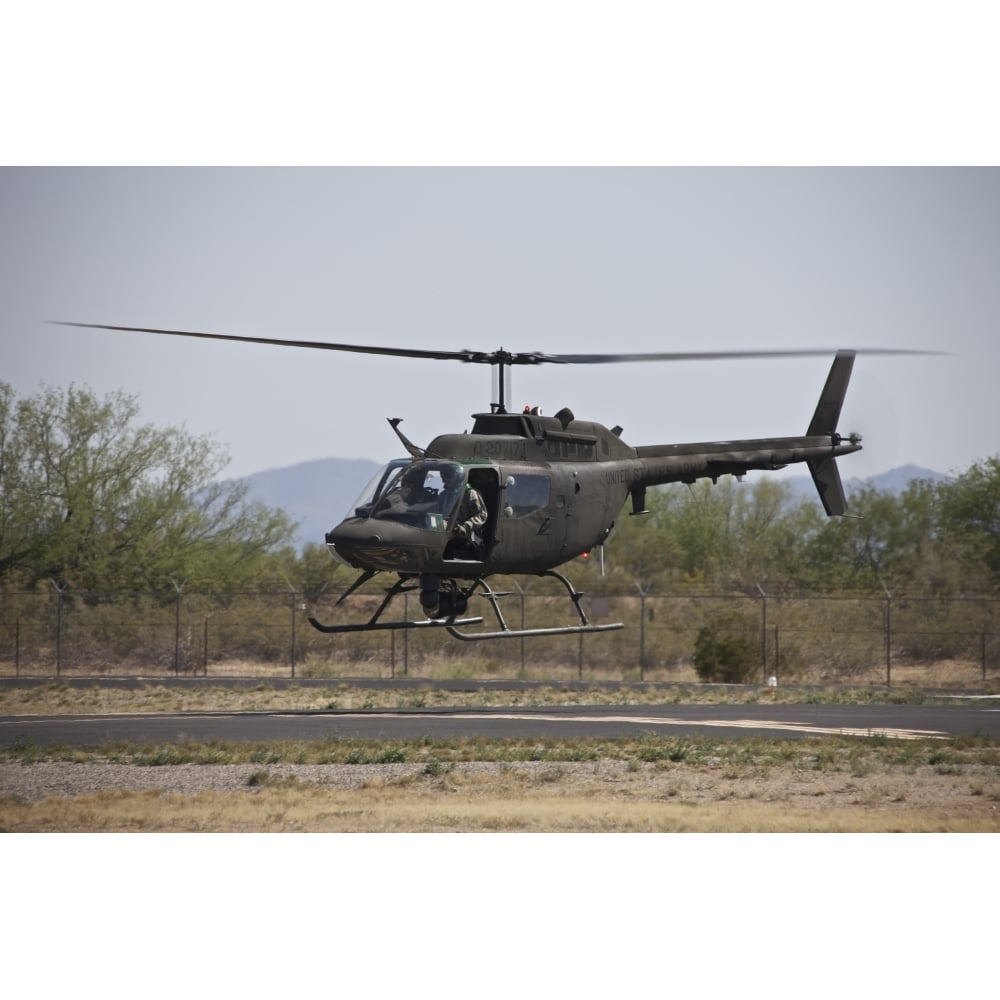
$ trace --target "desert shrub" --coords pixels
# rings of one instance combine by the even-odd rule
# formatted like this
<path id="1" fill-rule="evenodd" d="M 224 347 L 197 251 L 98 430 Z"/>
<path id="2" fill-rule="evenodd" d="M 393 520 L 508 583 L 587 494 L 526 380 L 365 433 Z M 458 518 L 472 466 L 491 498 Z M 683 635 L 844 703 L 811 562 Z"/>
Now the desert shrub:
<path id="1" fill-rule="evenodd" d="M 760 671 L 760 656 L 759 633 L 750 619 L 738 613 L 724 612 L 711 617 L 698 633 L 694 651 L 694 664 L 696 672 L 702 681 L 722 683 L 750 683 Z"/>

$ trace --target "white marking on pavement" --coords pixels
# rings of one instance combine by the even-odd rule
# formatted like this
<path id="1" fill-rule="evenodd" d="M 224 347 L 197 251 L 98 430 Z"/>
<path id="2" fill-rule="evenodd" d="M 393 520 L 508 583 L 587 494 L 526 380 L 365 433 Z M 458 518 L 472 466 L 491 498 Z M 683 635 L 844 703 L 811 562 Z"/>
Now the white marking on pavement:
<path id="1" fill-rule="evenodd" d="M 472 713 L 425 714 L 421 713 L 387 713 L 380 717 L 430 719 L 443 717 L 453 719 L 473 720 L 538 721 L 592 723 L 613 722 L 652 726 L 696 726 L 768 730 L 777 730 L 820 735 L 846 735 L 866 737 L 877 736 L 901 740 L 932 739 L 946 739 L 948 734 L 938 731 L 879 728 L 826 727 L 806 723 L 782 722 L 767 720 L 690 720 L 674 718 L 642 716 L 605 716 L 493 713 L 486 714 Z M 359 719 L 366 716 L 352 716 Z"/>

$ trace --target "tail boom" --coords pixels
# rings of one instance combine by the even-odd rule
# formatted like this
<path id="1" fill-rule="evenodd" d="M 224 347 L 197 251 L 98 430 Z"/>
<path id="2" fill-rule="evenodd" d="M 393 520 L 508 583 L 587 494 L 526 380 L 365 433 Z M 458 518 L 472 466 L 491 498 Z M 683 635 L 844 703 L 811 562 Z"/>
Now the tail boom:
<path id="1" fill-rule="evenodd" d="M 830 516 L 845 515 L 847 506 L 836 458 L 861 450 L 860 438 L 854 434 L 845 440 L 836 430 L 854 362 L 855 352 L 838 350 L 805 436 L 795 437 L 637 447 L 630 480 L 633 501 L 642 496 L 646 487 L 673 482 L 693 483 L 698 478 L 716 478 L 726 474 L 740 476 L 751 470 L 777 470 L 791 464 L 803 463 L 807 464 L 826 513 Z"/>

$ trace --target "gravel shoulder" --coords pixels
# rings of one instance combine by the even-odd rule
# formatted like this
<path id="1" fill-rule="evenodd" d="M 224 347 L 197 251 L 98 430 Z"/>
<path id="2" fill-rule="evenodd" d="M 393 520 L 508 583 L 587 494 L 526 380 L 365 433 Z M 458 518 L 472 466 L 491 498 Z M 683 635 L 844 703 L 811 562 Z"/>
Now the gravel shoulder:
<path id="1" fill-rule="evenodd" d="M 426 763 L 350 764 L 184 764 L 156 767 L 129 764 L 101 763 L 42 762 L 28 764 L 0 763 L 0 793 L 27 802 L 38 801 L 49 796 L 71 796 L 110 791 L 159 791 L 193 795 L 204 791 L 227 792 L 248 792 L 264 784 L 294 783 L 308 787 L 347 790 L 396 783 L 408 783 L 419 777 L 429 777 Z M 555 763 L 538 761 L 501 763 L 484 761 L 455 764 L 447 772 L 453 780 L 478 780 L 515 776 L 531 781 L 543 775 L 549 781 L 554 774 L 567 781 L 584 781 L 628 774 L 628 764 L 623 761 L 605 761 L 581 763 Z"/>
<path id="2" fill-rule="evenodd" d="M 0 829 L 116 829 L 115 815 L 130 814 L 129 795 L 146 795 L 140 816 L 128 829 L 178 829 L 177 811 L 194 810 L 206 795 L 213 803 L 209 816 L 179 827 L 207 830 L 456 831 L 489 829 L 532 830 L 756 832 L 1000 832 L 1000 779 L 995 766 L 978 764 L 943 770 L 929 766 L 880 768 L 863 774 L 844 770 L 807 770 L 791 766 L 750 766 L 600 760 L 584 762 L 461 762 L 428 769 L 427 763 L 345 764 L 184 764 L 157 766 L 95 762 L 0 763 Z M 41 821 L 42 811 L 56 808 L 56 817 Z M 104 819 L 93 819 L 98 800 Z M 274 796 L 281 796 L 280 809 L 273 807 Z"/>

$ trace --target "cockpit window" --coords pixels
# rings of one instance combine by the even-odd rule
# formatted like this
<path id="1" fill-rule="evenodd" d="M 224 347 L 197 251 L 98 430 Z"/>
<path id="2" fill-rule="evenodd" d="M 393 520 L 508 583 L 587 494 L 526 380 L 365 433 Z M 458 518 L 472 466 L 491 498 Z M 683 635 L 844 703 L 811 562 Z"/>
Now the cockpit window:
<path id="1" fill-rule="evenodd" d="M 412 459 L 406 458 L 398 458 L 391 461 L 378 470 L 355 501 L 350 510 L 348 516 L 369 517 L 374 506 L 400 471 L 411 463 Z"/>
<path id="2" fill-rule="evenodd" d="M 370 515 L 373 519 L 394 520 L 433 530 L 445 530 L 448 518 L 459 500 L 464 483 L 464 470 L 458 463 L 426 460 L 419 460 L 401 470 L 376 503 Z"/>
<path id="3" fill-rule="evenodd" d="M 505 491 L 505 509 L 508 517 L 523 517 L 548 505 L 550 494 L 550 480 L 547 476 L 527 474 L 521 474 L 508 478 Z"/>

